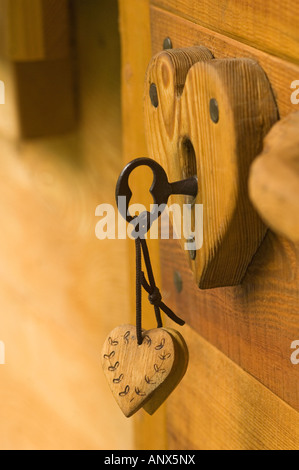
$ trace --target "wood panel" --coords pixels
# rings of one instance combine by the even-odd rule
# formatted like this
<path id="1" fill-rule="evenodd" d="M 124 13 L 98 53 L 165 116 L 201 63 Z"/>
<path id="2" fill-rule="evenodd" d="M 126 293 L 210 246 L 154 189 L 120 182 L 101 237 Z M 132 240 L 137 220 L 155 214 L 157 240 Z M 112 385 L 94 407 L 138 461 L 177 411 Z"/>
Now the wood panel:
<path id="1" fill-rule="evenodd" d="M 152 39 L 153 55 L 161 51 L 163 43 L 165 37 L 170 37 L 174 48 L 183 47 L 188 47 L 196 45 L 202 45 L 208 48 L 213 54 L 215 58 L 236 57 L 243 57 L 255 59 L 265 71 L 270 82 L 279 108 L 280 116 L 282 117 L 293 111 L 298 110 L 298 105 L 291 103 L 291 95 L 293 91 L 291 87 L 292 82 L 299 76 L 299 67 L 285 60 L 280 59 L 259 50 L 215 32 L 158 8 L 152 6 L 151 11 Z"/>
<path id="2" fill-rule="evenodd" d="M 299 409 L 299 368 L 291 364 L 291 343 L 299 338 L 298 314 L 299 304 L 298 247 L 268 231 L 267 235 L 252 263 L 242 284 L 236 287 L 203 291 L 199 290 L 195 283 L 184 254 L 176 240 L 162 241 L 161 258 L 164 298 L 168 300 L 169 306 L 207 340 L 297 410 Z M 175 272 L 180 272 L 184 288 L 181 293 L 177 293 L 173 280 Z"/>
<path id="3" fill-rule="evenodd" d="M 67 136 L 16 141 L 1 135 L 0 144 L 1 163 L 0 168 L 0 215 L 2 222 L 0 237 L 0 340 L 5 343 L 6 365 L 0 365 L 0 449 L 131 449 L 133 445 L 133 423 L 121 416 L 107 385 L 101 367 L 100 353 L 107 333 L 118 324 L 129 321 L 129 308 L 126 242 L 119 240 L 97 240 L 95 236 L 96 217 L 95 210 L 99 203 L 113 203 L 115 182 L 122 167 L 119 46 L 117 1 L 77 0 L 72 3 L 73 13 L 77 19 L 75 33 L 77 45 L 77 78 L 80 109 L 80 128 Z M 7 73 L 7 85 L 14 78 Z"/>
<path id="4" fill-rule="evenodd" d="M 74 49 L 71 55 L 71 24 L 75 27 L 68 0 L 0 0 L 0 51 L 1 55 L 0 72 L 0 79 L 5 83 L 7 90 L 6 104 L 0 107 L 0 131 L 13 138 L 31 138 L 55 135 L 72 131 L 76 125 L 77 111 L 75 93 L 76 84 L 74 74 Z"/>
<path id="5" fill-rule="evenodd" d="M 298 372 L 290 360 L 292 351 L 290 337 L 294 335 L 293 341 L 298 335 L 298 294 L 297 251 L 293 246 L 269 233 L 261 257 L 256 258 L 243 285 L 233 288 L 201 292 L 194 283 L 191 272 L 185 262 L 185 257 L 176 241 L 162 242 L 161 261 L 164 300 L 195 329 L 185 327 L 180 331 L 186 339 L 190 350 L 190 367 L 184 380 L 167 401 L 166 410 L 168 448 L 173 449 L 213 449 L 232 448 L 237 449 L 298 448 L 298 413 L 265 387 L 269 386 L 293 405 L 298 405 Z M 201 27 L 157 8 L 152 8 L 152 37 L 153 53 L 161 51 L 164 37 L 169 36 L 175 48 L 201 44 L 210 48 L 217 58 L 239 56 L 256 58 L 275 82 L 275 89 L 281 114 L 287 114 L 292 108 L 289 98 L 290 83 L 297 77 L 298 68 L 293 65 Z M 144 132 L 139 120 L 141 109 L 140 96 L 145 70 L 147 51 L 144 55 L 141 51 L 146 36 L 141 33 L 148 25 L 145 21 L 147 6 L 143 3 L 123 0 L 122 4 L 125 21 L 122 25 L 123 38 L 126 42 L 123 57 L 123 78 L 125 159 L 146 154 Z M 157 414 L 149 420 L 140 413 L 136 418 L 137 448 L 163 448 L 162 443 L 166 443 L 161 429 L 164 425 Z M 177 292 L 174 281 L 174 272 L 178 272 L 182 275 L 183 289 L 181 293 Z M 140 178 L 139 189 L 144 184 Z M 258 376 L 257 380 L 249 374 Z"/>
<path id="6" fill-rule="evenodd" d="M 68 57 L 70 53 L 70 31 L 69 0 L 0 0 L 0 52 L 8 59 L 12 61 L 28 61 L 55 60 L 62 59 Z"/>
<path id="7" fill-rule="evenodd" d="M 77 110 L 78 102 L 75 94 L 76 84 L 74 73 L 74 65 L 71 59 L 30 62 L 21 62 L 15 63 L 0 57 L 0 78 L 5 84 L 5 104 L 0 106 L 0 133 L 8 138 L 16 139 L 44 137 L 53 135 L 66 134 L 74 130 L 76 126 L 78 117 Z"/>
<path id="8" fill-rule="evenodd" d="M 77 110 L 77 101 L 75 97 L 75 81 L 73 63 L 70 59 L 48 61 L 15 63 L 0 57 L 0 78 L 3 82 L 5 87 L 5 104 L 0 105 L 0 133 L 8 138 L 14 139 L 42 137 L 69 133 L 75 129 L 78 117 Z"/>
<path id="9" fill-rule="evenodd" d="M 231 361 L 227 362 L 226 374 L 230 379 L 237 369 L 236 386 L 231 392 L 222 385 L 222 366 L 216 367 L 217 357 L 208 351 L 210 346 L 205 341 L 201 351 L 199 338 L 195 333 L 190 343 L 195 345 L 190 356 L 190 368 L 197 364 L 191 381 L 189 371 L 180 391 L 170 399 L 167 411 L 169 443 L 176 448 L 268 448 L 289 448 L 287 429 L 292 429 L 296 433 L 290 413 L 298 419 L 290 407 L 285 415 L 281 408 L 286 403 L 299 410 L 299 369 L 291 361 L 291 343 L 299 337 L 298 317 L 299 311 L 299 299 L 298 246 L 269 232 L 249 268 L 243 283 L 237 287 L 200 291 L 195 283 L 184 254 L 177 241 L 161 241 L 161 263 L 164 298 L 177 314 L 182 316 L 193 329 L 253 377 L 236 368 Z M 174 47 L 202 45 L 210 49 L 216 58 L 231 57 L 248 57 L 256 59 L 265 70 L 273 88 L 282 117 L 297 109 L 290 101 L 291 92 L 290 85 L 299 73 L 297 66 L 214 32 L 156 7 L 151 8 L 151 17 L 153 53 L 161 51 L 164 37 L 170 37 Z M 260 404 L 255 398 L 250 404 L 252 410 L 247 409 L 248 401 L 243 397 L 263 396 L 266 386 L 268 398 L 272 404 L 265 413 L 271 422 L 267 428 L 262 425 L 264 418 L 264 398 Z M 204 362 L 202 372 L 208 384 L 201 393 L 200 359 L 206 354 L 211 354 L 210 361 Z M 183 289 L 179 294 L 176 289 L 174 279 L 175 272 L 181 274 Z M 272 428 L 283 430 L 278 439 L 271 440 Z M 186 416 L 185 429 L 179 420 L 176 415 Z M 230 405 L 235 399 L 239 406 L 231 412 Z M 185 403 L 198 402 L 192 411 Z M 247 391 L 238 399 L 239 387 Z M 254 412 L 257 417 L 257 422 L 250 418 Z M 218 392 L 217 397 L 212 393 L 215 388 Z M 217 383 L 212 380 L 216 377 L 220 378 Z M 280 401 L 274 394 L 278 395 L 284 402 Z M 232 416 L 238 417 L 233 423 Z M 222 412 L 225 416 L 222 423 Z M 213 396 L 216 401 L 213 406 Z M 296 446 L 296 440 L 291 444 Z"/>
<path id="10" fill-rule="evenodd" d="M 299 273 L 297 267 L 298 247 L 268 231 L 267 236 L 249 268 L 243 283 L 239 287 L 224 289 L 215 289 L 206 292 L 198 290 L 183 254 L 176 241 L 164 242 L 161 254 L 162 277 L 165 284 L 165 289 L 170 299 L 170 305 L 183 316 L 185 320 L 221 351 L 295 408 L 299 410 L 299 368 L 294 367 L 290 360 L 290 344 L 299 337 L 299 329 L 297 320 L 299 312 Z M 181 47 L 200 43 L 210 49 L 216 57 L 246 56 L 256 58 L 264 68 L 274 88 L 281 116 L 294 110 L 290 99 L 288 86 L 298 72 L 295 66 L 221 36 L 183 19 L 156 8 L 152 8 L 152 39 L 154 52 L 160 51 L 164 36 L 171 37 L 174 47 Z M 182 274 L 184 286 L 183 294 L 177 294 L 173 282 L 173 273 L 177 270 Z"/>
<path id="11" fill-rule="evenodd" d="M 152 0 L 152 4 L 174 12 L 203 26 L 272 54 L 286 59 L 299 64 L 299 33 L 297 19 L 297 13 L 299 8 L 299 4 L 298 0 L 293 1 L 289 0 L 282 2 L 278 0 L 256 0 L 253 2 L 244 2 L 236 0 L 224 0 L 220 2 L 219 0 L 203 0 L 199 2 L 196 0 Z"/>
<path id="12" fill-rule="evenodd" d="M 190 354 L 190 361 L 189 368 L 179 390 L 175 391 L 167 402 L 167 427 L 169 439 L 169 448 L 175 450 L 299 450 L 299 414 L 225 356 L 193 330 L 186 326 L 181 331 L 187 341 Z"/>

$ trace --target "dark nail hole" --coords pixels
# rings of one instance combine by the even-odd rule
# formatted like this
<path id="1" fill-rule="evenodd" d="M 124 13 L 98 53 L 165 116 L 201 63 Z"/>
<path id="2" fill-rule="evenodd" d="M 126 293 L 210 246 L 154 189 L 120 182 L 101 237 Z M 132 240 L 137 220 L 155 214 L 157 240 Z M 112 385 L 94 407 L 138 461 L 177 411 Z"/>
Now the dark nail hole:
<path id="1" fill-rule="evenodd" d="M 174 284 L 177 292 L 180 293 L 182 292 L 183 287 L 183 283 L 181 275 L 178 271 L 174 271 Z"/>
<path id="2" fill-rule="evenodd" d="M 195 150 L 189 136 L 185 136 L 179 140 L 179 145 L 178 149 L 179 157 L 179 162 L 181 171 L 181 175 L 182 179 L 186 179 L 190 177 L 198 176 L 197 173 L 197 168 L 196 155 Z M 191 196 L 185 196 L 185 204 L 193 204 L 196 199 Z"/>
<path id="3" fill-rule="evenodd" d="M 210 101 L 210 105 L 209 106 L 210 110 L 210 114 L 211 118 L 214 123 L 218 123 L 219 119 L 219 109 L 217 100 L 214 98 L 213 97 Z"/>
<path id="4" fill-rule="evenodd" d="M 173 47 L 173 45 L 171 39 L 168 37 L 167 36 L 164 40 L 163 45 L 163 49 L 165 50 L 172 49 Z"/>
<path id="5" fill-rule="evenodd" d="M 152 83 L 150 86 L 150 92 L 149 92 L 152 105 L 156 108 L 158 107 L 159 103 L 158 96 L 157 87 L 155 83 Z"/>

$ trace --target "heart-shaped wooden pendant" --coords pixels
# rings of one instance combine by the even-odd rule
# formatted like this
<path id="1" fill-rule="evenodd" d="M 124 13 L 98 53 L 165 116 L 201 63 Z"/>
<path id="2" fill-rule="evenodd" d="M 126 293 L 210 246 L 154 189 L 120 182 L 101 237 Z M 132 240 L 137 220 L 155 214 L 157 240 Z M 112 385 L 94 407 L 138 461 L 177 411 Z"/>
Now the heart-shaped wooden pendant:
<path id="1" fill-rule="evenodd" d="M 150 401 L 152 397 L 157 397 L 158 391 L 163 389 L 163 383 L 171 383 L 172 390 L 177 385 L 179 377 L 177 375 L 176 380 L 169 381 L 169 379 L 176 371 L 176 367 L 178 363 L 178 355 L 180 350 L 173 335 L 164 328 L 160 328 L 144 331 L 142 344 L 138 345 L 136 337 L 136 327 L 131 325 L 125 325 L 114 328 L 103 345 L 102 360 L 103 369 L 114 397 L 124 414 L 129 417 Z M 170 392 L 164 393 L 162 402 L 168 396 Z M 153 410 L 157 409 L 158 405 L 154 403 Z M 155 401 L 160 403 L 159 400 L 155 399 Z M 182 375 L 180 372 L 180 380 Z"/>
<path id="2" fill-rule="evenodd" d="M 148 414 L 153 415 L 155 412 L 168 397 L 180 382 L 184 376 L 186 372 L 188 364 L 189 359 L 189 355 L 188 348 L 184 339 L 180 333 L 176 330 L 167 328 L 167 332 L 171 335 L 174 341 L 175 347 L 175 363 L 172 371 L 167 378 L 156 391 L 155 390 L 149 401 L 146 402 L 143 407 Z"/>

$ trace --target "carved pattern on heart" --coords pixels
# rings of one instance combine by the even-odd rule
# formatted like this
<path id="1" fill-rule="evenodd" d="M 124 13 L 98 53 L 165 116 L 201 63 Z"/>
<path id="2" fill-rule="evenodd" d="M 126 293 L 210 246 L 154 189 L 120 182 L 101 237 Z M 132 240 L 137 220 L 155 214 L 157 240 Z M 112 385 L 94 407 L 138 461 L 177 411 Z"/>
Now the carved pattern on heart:
<path id="1" fill-rule="evenodd" d="M 104 345 L 103 350 L 103 368 L 110 387 L 115 398 L 125 415 L 130 416 L 146 403 L 153 393 L 164 381 L 169 375 L 173 368 L 175 357 L 175 350 L 172 336 L 164 329 L 155 329 L 144 332 L 144 339 L 141 345 L 137 345 L 136 334 L 136 327 L 127 324 L 126 326 L 118 327 L 111 332 Z"/>
<path id="2" fill-rule="evenodd" d="M 164 352 L 158 356 L 161 361 L 161 364 L 154 363 L 152 376 L 145 375 L 144 379 L 146 384 L 155 385 L 156 383 L 153 379 L 157 373 L 165 374 L 166 370 L 165 368 L 161 369 L 164 362 L 171 357 L 171 353 Z M 104 359 L 107 359 L 109 362 L 108 370 L 111 372 L 115 372 L 119 368 L 120 364 L 118 360 L 113 365 L 111 360 L 115 355 L 115 350 L 110 351 L 112 352 L 108 351 L 108 354 L 104 354 Z M 123 337 L 125 344 L 128 345 L 130 340 L 134 341 L 137 338 L 134 336 L 130 336 L 130 331 L 127 331 Z M 119 343 L 118 339 L 113 339 L 109 336 L 108 341 L 109 345 L 115 348 Z M 127 395 L 130 390 L 130 386 L 126 384 L 124 391 L 119 392 L 119 396 L 123 397 Z M 159 351 L 163 349 L 165 345 L 165 338 L 162 338 L 161 343 L 155 346 L 155 350 Z M 124 374 L 120 374 L 119 378 L 114 378 L 113 381 L 114 384 L 118 384 L 122 382 L 124 378 Z M 135 387 L 135 391 L 136 395 L 145 397 L 147 394 L 139 389 L 138 387 Z M 152 344 L 152 341 L 148 335 L 144 336 L 144 340 L 150 348 Z M 132 397 L 130 401 L 131 402 L 135 399 Z"/>

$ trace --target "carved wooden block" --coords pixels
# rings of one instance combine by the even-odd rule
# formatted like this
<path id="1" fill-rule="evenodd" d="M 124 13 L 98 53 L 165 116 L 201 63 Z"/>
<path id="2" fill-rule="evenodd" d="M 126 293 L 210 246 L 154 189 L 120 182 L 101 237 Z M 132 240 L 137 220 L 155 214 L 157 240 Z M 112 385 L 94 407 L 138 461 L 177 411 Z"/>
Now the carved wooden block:
<path id="1" fill-rule="evenodd" d="M 266 233 L 266 228 L 251 204 L 248 194 L 248 176 L 251 163 L 261 151 L 264 137 L 278 118 L 277 108 L 268 79 L 258 63 L 250 59 L 235 59 L 215 60 L 206 47 L 190 47 L 192 48 L 164 51 L 153 58 L 148 68 L 145 85 L 145 118 L 149 157 L 156 159 L 165 168 L 170 182 L 193 176 L 198 176 L 199 190 L 195 203 L 203 205 L 203 244 L 192 257 L 186 252 L 197 282 L 200 288 L 213 288 L 240 284 L 250 263 Z M 180 205 L 183 215 L 183 204 L 190 201 L 179 196 L 172 198 L 172 202 Z M 182 234 L 183 220 L 175 217 L 174 224 Z M 192 225 L 190 233 L 194 232 L 195 206 L 191 210 Z M 185 233 L 181 243 L 184 249 L 189 236 Z"/>

